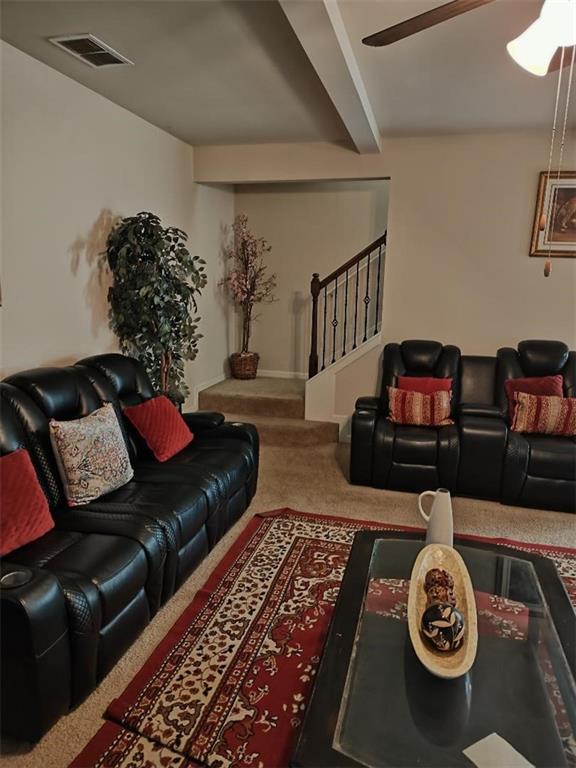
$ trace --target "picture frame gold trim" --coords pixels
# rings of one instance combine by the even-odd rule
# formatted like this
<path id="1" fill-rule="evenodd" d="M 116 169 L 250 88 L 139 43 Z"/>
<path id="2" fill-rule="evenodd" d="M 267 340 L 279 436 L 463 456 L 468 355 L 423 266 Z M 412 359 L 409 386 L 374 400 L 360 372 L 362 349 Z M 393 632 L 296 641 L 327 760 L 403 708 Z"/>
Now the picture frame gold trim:
<path id="1" fill-rule="evenodd" d="M 543 247 L 539 242 L 541 232 L 540 223 L 545 212 L 543 209 L 546 198 L 547 186 L 559 179 L 573 181 L 576 196 L 576 171 L 564 171 L 560 173 L 557 171 L 550 171 L 550 173 L 544 171 L 539 173 L 539 180 L 534 217 L 530 250 L 530 257 L 536 257 L 545 258 L 549 256 L 557 258 L 576 258 L 576 228 L 574 231 L 574 243 L 568 242 L 569 247 L 561 250 L 557 248 L 546 246 Z M 546 220 L 546 229 L 550 223 Z"/>

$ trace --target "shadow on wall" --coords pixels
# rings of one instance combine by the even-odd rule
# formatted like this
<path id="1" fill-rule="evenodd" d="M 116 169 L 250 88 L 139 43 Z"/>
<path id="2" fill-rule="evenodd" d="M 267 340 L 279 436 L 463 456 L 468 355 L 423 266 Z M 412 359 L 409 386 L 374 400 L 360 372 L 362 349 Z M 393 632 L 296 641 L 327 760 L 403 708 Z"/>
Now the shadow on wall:
<path id="1" fill-rule="evenodd" d="M 118 221 L 120 217 L 108 209 L 103 209 L 87 234 L 78 236 L 70 247 L 72 272 L 76 277 L 83 262 L 89 270 L 88 278 L 84 290 L 86 305 L 91 311 L 91 328 L 93 337 L 97 337 L 103 328 L 108 328 L 108 314 L 109 310 L 107 296 L 111 281 L 111 275 L 106 258 L 106 243 L 108 235 Z M 110 349 L 116 348 L 110 344 Z"/>

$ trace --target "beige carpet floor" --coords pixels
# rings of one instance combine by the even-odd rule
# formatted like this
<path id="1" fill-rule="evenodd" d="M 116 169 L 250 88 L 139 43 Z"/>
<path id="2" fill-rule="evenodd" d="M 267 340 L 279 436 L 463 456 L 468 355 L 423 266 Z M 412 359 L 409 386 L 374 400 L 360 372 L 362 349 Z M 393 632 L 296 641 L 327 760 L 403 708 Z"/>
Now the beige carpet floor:
<path id="1" fill-rule="evenodd" d="M 307 448 L 264 447 L 262 451 L 259 490 L 247 514 L 226 536 L 163 609 L 93 694 L 73 712 L 59 721 L 34 749 L 4 741 L 1 762 L 10 768 L 64 768 L 102 725 L 102 715 L 111 699 L 119 695 L 191 600 L 197 590 L 254 513 L 288 506 L 296 510 L 419 526 L 422 522 L 417 512 L 415 495 L 351 486 L 346 481 L 347 447 L 341 444 Z M 456 532 L 493 536 L 502 536 L 529 542 L 576 546 L 576 518 L 568 514 L 522 509 L 485 501 L 456 498 L 454 502 Z"/>
<path id="2" fill-rule="evenodd" d="M 287 379 L 258 376 L 255 380 L 228 378 L 201 392 L 205 394 L 214 394 L 238 397 L 287 398 L 299 400 L 303 400 L 305 391 L 305 381 L 301 379 Z"/>

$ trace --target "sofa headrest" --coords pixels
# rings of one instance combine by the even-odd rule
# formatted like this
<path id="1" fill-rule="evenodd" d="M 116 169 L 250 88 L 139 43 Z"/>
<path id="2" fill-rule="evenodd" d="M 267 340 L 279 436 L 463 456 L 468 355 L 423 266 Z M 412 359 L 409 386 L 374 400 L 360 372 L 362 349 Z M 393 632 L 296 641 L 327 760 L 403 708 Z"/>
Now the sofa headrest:
<path id="1" fill-rule="evenodd" d="M 14 406 L 14 395 L 18 393 L 16 389 L 10 385 L 3 382 L 0 385 L 0 410 L 1 414 L 0 423 L 0 455 L 5 455 L 22 448 L 27 448 L 26 438 L 22 423 L 19 421 L 16 408 Z"/>
<path id="2" fill-rule="evenodd" d="M 0 385 L 0 454 L 5 454 L 21 448 L 28 450 L 39 480 L 51 506 L 57 506 L 63 503 L 63 496 L 57 468 L 54 462 L 48 434 L 48 422 L 44 414 L 26 393 L 3 381 Z"/>
<path id="3" fill-rule="evenodd" d="M 123 406 L 134 405 L 153 397 L 155 393 L 147 373 L 143 365 L 136 359 L 116 353 L 110 353 L 86 358 L 78 361 L 77 365 L 97 370 L 106 377 L 113 387 L 116 394 Z"/>
<path id="4" fill-rule="evenodd" d="M 565 343 L 559 341 L 527 340 L 518 343 L 518 353 L 521 367 L 525 376 L 538 376 L 555 375 L 560 373 L 568 361 L 569 349 Z"/>
<path id="5" fill-rule="evenodd" d="M 80 418 L 90 413 L 102 405 L 102 401 L 88 380 L 82 376 L 80 371 L 71 367 L 64 368 L 40 368 L 21 372 L 7 378 L 6 382 L 14 386 L 26 394 L 41 410 L 47 419 L 68 420 Z"/>
<path id="6" fill-rule="evenodd" d="M 437 341 L 414 340 L 408 340 L 401 343 L 401 351 L 402 357 L 406 370 L 410 371 L 415 374 L 421 373 L 429 373 L 433 372 L 439 361 L 443 350 L 443 345 Z"/>

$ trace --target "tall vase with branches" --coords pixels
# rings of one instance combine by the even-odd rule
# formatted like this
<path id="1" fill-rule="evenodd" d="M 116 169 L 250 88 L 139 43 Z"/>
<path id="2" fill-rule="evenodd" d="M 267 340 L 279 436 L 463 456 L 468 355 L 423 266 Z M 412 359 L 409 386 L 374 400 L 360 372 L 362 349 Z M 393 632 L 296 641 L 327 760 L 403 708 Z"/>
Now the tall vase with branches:
<path id="1" fill-rule="evenodd" d="M 188 252 L 186 232 L 174 227 L 163 227 L 159 217 L 149 212 L 141 212 L 134 216 L 121 219 L 107 237 L 107 257 L 113 278 L 113 283 L 109 290 L 110 324 L 119 339 L 121 350 L 138 358 L 145 366 L 155 388 L 167 394 L 176 402 L 181 402 L 190 391 L 184 380 L 184 363 L 196 357 L 201 335 L 198 331 L 199 318 L 197 314 L 196 298 L 206 284 L 204 261 Z"/>
<path id="2" fill-rule="evenodd" d="M 256 318 L 254 311 L 255 305 L 275 301 L 274 290 L 276 286 L 276 274 L 268 274 L 268 268 L 264 260 L 266 255 L 271 252 L 271 247 L 265 239 L 256 237 L 249 228 L 247 215 L 237 215 L 232 226 L 232 239 L 225 249 L 225 254 L 230 264 L 229 271 L 221 283 L 228 291 L 232 300 L 240 310 L 242 321 L 241 351 L 230 356 L 231 374 L 237 378 L 252 378 L 256 377 L 259 355 L 249 350 L 253 322 Z"/>

